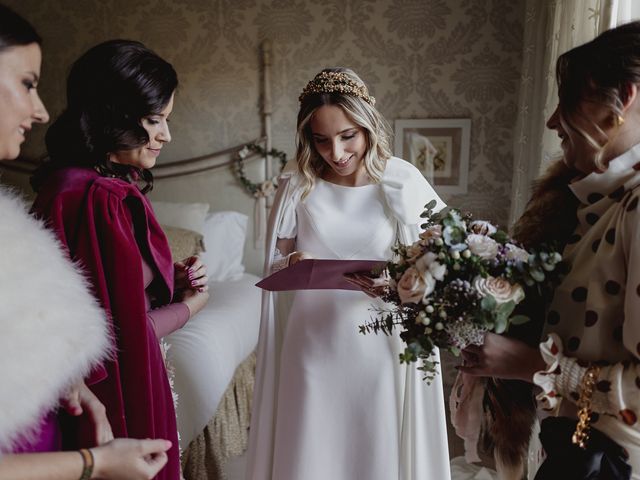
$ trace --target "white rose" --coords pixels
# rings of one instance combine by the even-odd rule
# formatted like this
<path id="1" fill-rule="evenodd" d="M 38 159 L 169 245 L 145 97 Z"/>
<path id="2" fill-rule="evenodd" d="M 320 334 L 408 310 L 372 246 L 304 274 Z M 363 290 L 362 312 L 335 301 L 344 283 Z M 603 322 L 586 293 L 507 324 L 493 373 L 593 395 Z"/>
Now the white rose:
<path id="1" fill-rule="evenodd" d="M 476 220 L 471 222 L 469 226 L 469 230 L 475 234 L 484 235 L 491 235 L 497 232 L 497 228 L 490 223 L 486 221 L 480 220 Z"/>
<path id="2" fill-rule="evenodd" d="M 512 244 L 509 243 L 505 245 L 506 249 L 506 258 L 509 260 L 514 260 L 526 263 L 528 263 L 529 256 L 528 252 L 523 249 Z"/>
<path id="3" fill-rule="evenodd" d="M 483 259 L 488 260 L 494 259 L 498 253 L 499 245 L 495 240 L 487 236 L 478 234 L 471 234 L 467 236 L 466 242 L 471 252 Z"/>
<path id="4" fill-rule="evenodd" d="M 440 263 L 436 260 L 440 257 L 432 252 L 427 252 L 415 262 L 415 267 L 418 271 L 424 275 L 428 273 L 432 276 L 437 280 L 443 280 L 443 279 L 447 272 L 446 265 Z"/>
<path id="5" fill-rule="evenodd" d="M 516 305 L 524 299 L 525 295 L 521 286 L 517 284 L 512 284 L 507 280 L 501 277 L 496 278 L 489 276 L 485 278 L 478 276 L 473 280 L 473 286 L 482 297 L 489 295 L 493 296 L 498 304 L 506 303 L 512 300 Z"/>
<path id="6" fill-rule="evenodd" d="M 428 272 L 423 273 L 423 280 L 425 284 L 425 290 L 421 299 L 423 303 L 428 302 L 428 297 L 432 294 L 435 289 L 436 283 L 436 279 Z"/>
<path id="7" fill-rule="evenodd" d="M 447 266 L 436 261 L 433 261 L 429 266 L 429 271 L 432 276 L 438 281 L 442 281 L 447 272 Z"/>
<path id="8" fill-rule="evenodd" d="M 428 271 L 430 264 L 437 260 L 438 256 L 434 253 L 429 251 L 423 255 L 415 261 L 415 267 L 419 272 L 423 272 Z"/>

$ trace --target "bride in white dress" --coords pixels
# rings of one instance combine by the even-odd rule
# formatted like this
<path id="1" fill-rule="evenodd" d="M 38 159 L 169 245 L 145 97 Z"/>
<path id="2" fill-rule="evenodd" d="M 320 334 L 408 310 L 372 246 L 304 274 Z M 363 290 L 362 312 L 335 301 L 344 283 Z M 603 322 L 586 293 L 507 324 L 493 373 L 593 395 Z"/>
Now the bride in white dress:
<path id="1" fill-rule="evenodd" d="M 440 375 L 428 386 L 414 366 L 400 365 L 398 355 L 403 349 L 398 336 L 361 335 L 357 328 L 369 318 L 374 300 L 360 292 L 336 290 L 303 290 L 288 294 L 264 293 L 247 474 L 247 480 L 446 480 L 450 479 L 443 392 Z M 338 259 L 390 259 L 392 245 L 398 241 L 410 244 L 417 236 L 423 206 L 434 198 L 440 208 L 445 206 L 415 166 L 390 155 L 388 129 L 361 79 L 349 69 L 324 69 L 303 90 L 298 118 L 296 171 L 282 176 L 271 217 L 265 274 L 307 257 Z"/>

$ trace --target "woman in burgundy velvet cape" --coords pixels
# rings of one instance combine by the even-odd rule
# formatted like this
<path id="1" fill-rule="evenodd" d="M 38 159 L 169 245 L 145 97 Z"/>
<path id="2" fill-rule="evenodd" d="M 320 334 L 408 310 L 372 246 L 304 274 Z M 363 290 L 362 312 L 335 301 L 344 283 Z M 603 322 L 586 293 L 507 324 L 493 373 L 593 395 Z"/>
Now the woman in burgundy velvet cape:
<path id="1" fill-rule="evenodd" d="M 145 306 L 141 251 L 146 250 L 157 271 L 154 293 L 159 304 L 169 304 L 173 291 L 173 265 L 166 238 L 156 220 L 147 199 L 141 194 L 136 186 L 119 179 L 103 177 L 93 170 L 84 168 L 68 168 L 54 172 L 41 187 L 33 208 L 37 215 L 46 218 L 74 259 L 80 260 L 93 284 L 94 293 L 110 316 L 117 347 L 117 357 L 104 363 L 86 382 L 104 405 L 115 437 L 150 438 L 162 438 L 170 440 L 174 444 L 168 454 L 170 461 L 161 473 L 166 472 L 166 478 L 179 478 L 177 427 L 171 391 L 155 331 L 148 320 Z M 144 242 L 139 248 L 132 227 L 145 234 L 136 236 Z M 76 427 L 88 434 L 89 424 Z"/>
<path id="2" fill-rule="evenodd" d="M 155 218 L 151 206 L 143 193 L 152 187 L 151 169 L 164 143 L 171 140 L 167 119 L 172 109 L 177 76 L 172 66 L 137 41 L 113 40 L 94 46 L 73 64 L 67 82 L 67 107 L 47 132 L 46 143 L 50 158 L 35 174 L 32 183 L 38 194 L 33 210 L 48 221 L 73 259 L 78 261 L 88 273 L 96 296 L 109 315 L 116 355 L 93 372 L 86 382 L 104 405 L 115 437 L 164 438 L 172 442 L 167 465 L 156 478 L 174 480 L 181 478 L 176 421 L 172 395 L 158 338 L 183 325 L 207 301 L 205 268 L 195 256 L 188 266 L 173 263 L 166 238 Z M 80 420 L 77 424 L 66 421 L 62 439 L 69 448 L 88 440 L 90 426 Z M 182 300 L 172 304 L 175 267 L 180 267 L 180 285 Z"/>

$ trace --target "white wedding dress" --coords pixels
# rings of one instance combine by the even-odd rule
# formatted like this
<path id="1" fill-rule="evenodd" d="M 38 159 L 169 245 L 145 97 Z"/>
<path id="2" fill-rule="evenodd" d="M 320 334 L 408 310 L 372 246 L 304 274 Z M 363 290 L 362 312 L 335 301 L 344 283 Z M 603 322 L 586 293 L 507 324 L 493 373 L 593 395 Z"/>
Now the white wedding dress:
<path id="1" fill-rule="evenodd" d="M 421 374 L 411 367 L 399 363 L 398 354 L 404 349 L 398 336 L 360 334 L 358 328 L 374 314 L 371 307 L 383 304 L 357 291 L 327 290 L 301 290 L 294 293 L 286 321 L 280 324 L 274 366 L 278 380 L 272 389 L 271 446 L 265 445 L 270 440 L 258 433 L 265 419 L 254 419 L 252 426 L 248 478 L 252 480 L 449 480 L 448 454 L 441 377 L 430 386 L 421 381 Z M 319 179 L 307 198 L 301 202 L 299 193 L 292 195 L 289 204 L 283 207 L 277 233 L 277 238 L 296 238 L 296 250 L 308 252 L 316 258 L 343 259 L 389 259 L 398 234 L 398 224 L 381 184 L 345 188 Z M 259 368 L 256 390 L 254 415 L 265 415 L 261 404 L 270 388 L 262 383 L 266 371 Z M 405 395 L 408 390 L 418 395 L 411 400 Z M 265 332 L 261 330 L 261 342 L 264 346 Z"/>

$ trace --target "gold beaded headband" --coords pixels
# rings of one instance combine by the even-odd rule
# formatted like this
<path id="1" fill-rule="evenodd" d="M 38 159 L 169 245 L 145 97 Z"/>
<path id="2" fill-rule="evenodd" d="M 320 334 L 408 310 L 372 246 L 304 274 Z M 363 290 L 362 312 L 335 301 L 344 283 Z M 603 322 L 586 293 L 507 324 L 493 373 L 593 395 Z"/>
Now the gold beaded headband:
<path id="1" fill-rule="evenodd" d="M 323 71 L 307 84 L 299 97 L 299 101 L 302 102 L 306 96 L 316 93 L 332 93 L 336 92 L 361 98 L 372 106 L 375 106 L 375 98 L 369 95 L 367 87 L 354 81 L 350 76 L 343 72 L 331 72 Z"/>

